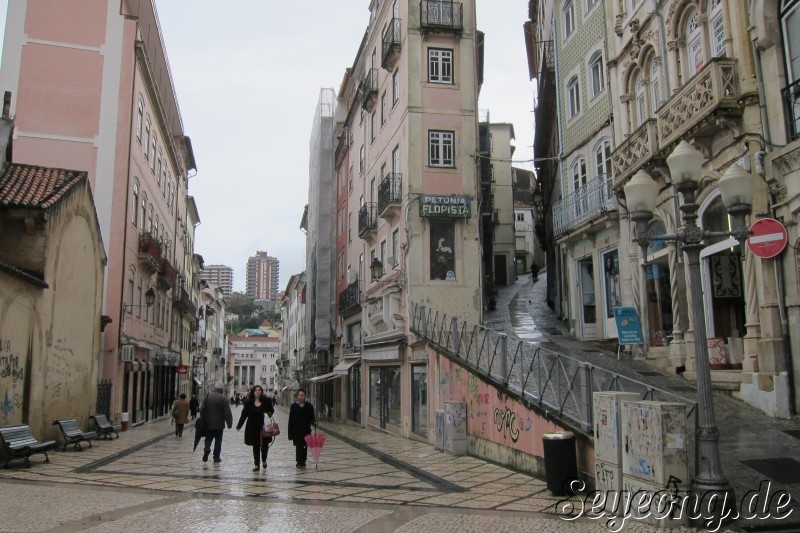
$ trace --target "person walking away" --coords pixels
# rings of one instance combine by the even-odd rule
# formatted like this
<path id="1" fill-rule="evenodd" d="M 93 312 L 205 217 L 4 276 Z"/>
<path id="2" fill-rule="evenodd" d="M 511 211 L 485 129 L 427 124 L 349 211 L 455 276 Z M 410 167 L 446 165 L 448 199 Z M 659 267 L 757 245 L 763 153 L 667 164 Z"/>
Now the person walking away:
<path id="1" fill-rule="evenodd" d="M 532 281 L 534 282 L 538 281 L 538 278 L 539 266 L 535 261 L 531 263 L 531 269 Z"/>
<path id="2" fill-rule="evenodd" d="M 297 401 L 291 405 L 289 414 L 288 429 L 288 437 L 293 443 L 296 449 L 296 467 L 301 468 L 306 467 L 307 453 L 307 444 L 305 440 L 305 436 L 310 434 L 312 425 L 317 426 L 313 405 L 306 401 L 306 393 L 304 389 L 299 389 L 296 396 Z"/>
<path id="3" fill-rule="evenodd" d="M 244 441 L 246 445 L 251 446 L 253 450 L 254 466 L 253 471 L 256 472 L 260 470 L 259 456 L 264 469 L 267 469 L 267 460 L 269 445 L 272 441 L 271 437 L 261 438 L 261 430 L 264 424 L 264 415 L 272 417 L 274 413 L 274 408 L 270 399 L 265 395 L 261 386 L 253 386 L 245 402 L 236 428 L 238 432 L 245 425 Z"/>
<path id="4" fill-rule="evenodd" d="M 196 419 L 197 413 L 199 409 L 199 403 L 197 399 L 196 395 L 193 394 L 189 402 L 189 407 L 191 415 L 191 419 L 194 420 Z"/>
<path id="5" fill-rule="evenodd" d="M 184 427 L 189 421 L 189 412 L 190 410 L 189 403 L 186 399 L 186 394 L 182 393 L 177 400 L 174 401 L 172 407 L 172 417 L 175 423 L 175 437 L 182 437 Z"/>
<path id="6" fill-rule="evenodd" d="M 204 419 L 206 427 L 203 462 L 207 462 L 211 449 L 211 443 L 214 442 L 213 459 L 214 463 L 221 463 L 221 453 L 223 432 L 227 424 L 228 429 L 232 428 L 232 413 L 227 398 L 222 394 L 224 385 L 220 380 L 214 384 L 214 390 L 208 394 L 200 408 L 200 416 Z"/>
<path id="7" fill-rule="evenodd" d="M 240 396 L 241 395 L 237 394 L 235 396 L 235 406 L 238 407 L 239 407 L 240 403 Z"/>

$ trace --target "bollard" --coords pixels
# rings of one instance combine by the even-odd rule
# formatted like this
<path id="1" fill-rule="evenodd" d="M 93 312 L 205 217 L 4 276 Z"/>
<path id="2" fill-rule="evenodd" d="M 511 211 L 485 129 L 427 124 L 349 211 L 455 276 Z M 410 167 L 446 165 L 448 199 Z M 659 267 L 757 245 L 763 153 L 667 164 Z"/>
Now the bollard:
<path id="1" fill-rule="evenodd" d="M 122 431 L 127 431 L 129 426 L 129 413 L 125 412 L 121 413 L 121 418 Z"/>

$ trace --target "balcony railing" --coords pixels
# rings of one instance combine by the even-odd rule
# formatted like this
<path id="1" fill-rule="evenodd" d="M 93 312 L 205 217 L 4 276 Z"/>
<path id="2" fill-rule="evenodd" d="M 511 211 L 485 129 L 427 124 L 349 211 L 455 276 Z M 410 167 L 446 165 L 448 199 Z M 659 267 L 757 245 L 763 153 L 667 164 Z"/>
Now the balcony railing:
<path id="1" fill-rule="evenodd" d="M 402 174 L 398 173 L 387 173 L 379 185 L 378 196 L 378 213 L 382 218 L 389 208 L 399 206 L 402 201 Z"/>
<path id="2" fill-rule="evenodd" d="M 158 271 L 162 260 L 161 253 L 161 244 L 157 237 L 148 232 L 141 232 L 139 236 L 138 251 L 140 261 L 147 269 L 151 273 Z"/>
<path id="3" fill-rule="evenodd" d="M 714 114 L 726 109 L 740 115 L 741 107 L 738 101 L 740 96 L 737 73 L 737 61 L 733 59 L 715 58 L 691 79 L 658 110 L 658 138 L 660 147 L 665 148 L 691 131 L 696 135 L 698 125 Z"/>
<path id="4" fill-rule="evenodd" d="M 534 42 L 536 53 L 538 79 L 541 82 L 548 72 L 554 72 L 554 59 L 553 40 L 547 40 L 545 41 L 538 41 Z"/>
<path id="5" fill-rule="evenodd" d="M 637 171 L 649 160 L 655 155 L 658 149 L 657 136 L 657 125 L 655 119 L 649 119 L 619 145 L 612 155 L 612 165 L 615 177 L 615 184 L 623 183 L 627 178 Z"/>
<path id="6" fill-rule="evenodd" d="M 553 229 L 554 235 L 558 236 L 587 222 L 609 211 L 616 211 L 617 207 L 616 197 L 613 193 L 613 178 L 609 176 L 600 176 L 553 204 Z"/>
<path id="7" fill-rule="evenodd" d="M 176 274 L 174 268 L 167 259 L 162 259 L 157 282 L 160 288 L 167 290 L 175 286 Z"/>
<path id="8" fill-rule="evenodd" d="M 401 46 L 401 24 L 399 18 L 392 18 L 382 36 L 382 60 L 381 65 L 383 69 L 391 70 L 396 62 Z"/>
<path id="9" fill-rule="evenodd" d="M 179 290 L 175 291 L 174 307 L 187 314 L 192 317 L 196 317 L 197 311 L 195 304 L 191 301 L 191 296 L 182 286 Z"/>
<path id="10" fill-rule="evenodd" d="M 787 136 L 790 141 L 794 141 L 800 138 L 800 79 L 782 89 L 782 94 L 783 98 L 785 115 L 785 121 L 787 125 Z"/>
<path id="11" fill-rule="evenodd" d="M 360 87 L 360 91 L 362 99 L 362 108 L 363 108 L 369 111 L 373 108 L 377 99 L 378 89 L 378 68 L 371 68 L 368 69 Z"/>
<path id="12" fill-rule="evenodd" d="M 443 30 L 459 32 L 463 31 L 463 15 L 462 4 L 446 0 L 422 0 L 420 4 L 421 22 L 421 26 L 423 30 Z"/>
<path id="13" fill-rule="evenodd" d="M 359 237 L 362 237 L 365 233 L 377 230 L 377 204 L 370 202 L 365 204 L 359 209 L 358 218 L 358 225 Z"/>
<path id="14" fill-rule="evenodd" d="M 348 285 L 343 291 L 339 293 L 338 304 L 338 310 L 340 315 L 344 316 L 348 316 L 353 314 L 360 309 L 361 297 L 360 282 L 357 280 Z"/>

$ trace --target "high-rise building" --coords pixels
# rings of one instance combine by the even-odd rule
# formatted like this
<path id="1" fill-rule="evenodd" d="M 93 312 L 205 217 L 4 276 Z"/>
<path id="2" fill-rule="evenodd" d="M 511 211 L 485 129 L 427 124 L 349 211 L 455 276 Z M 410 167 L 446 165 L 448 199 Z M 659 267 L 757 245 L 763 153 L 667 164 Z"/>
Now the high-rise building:
<path id="1" fill-rule="evenodd" d="M 246 294 L 248 299 L 257 300 L 270 300 L 275 301 L 279 287 L 279 259 L 269 256 L 267 252 L 257 251 L 256 254 L 248 259 L 246 273 Z"/>
<path id="2" fill-rule="evenodd" d="M 52 2 L 45 0 L 28 0 L 9 3 L 0 76 L 0 89 L 12 92 L 11 113 L 15 120 L 13 162 L 87 171 L 107 258 L 103 313 L 111 320 L 102 335 L 102 380 L 111 380 L 111 393 L 101 395 L 97 410 L 118 419 L 123 411 L 130 414 L 130 423 L 143 422 L 169 414 L 171 404 L 163 399 L 191 392 L 191 375 L 178 373 L 178 366 L 191 364 L 192 331 L 197 330 L 194 231 L 200 221 L 194 201 L 188 194 L 188 181 L 195 164 L 190 138 L 186 136 L 154 1 L 93 0 L 86 2 Z M 85 420 L 89 413 L 74 413 Z"/>
<path id="3" fill-rule="evenodd" d="M 220 288 L 225 297 L 229 297 L 233 290 L 233 268 L 225 265 L 206 265 L 200 273 L 200 279 L 207 281 L 207 282 Z"/>

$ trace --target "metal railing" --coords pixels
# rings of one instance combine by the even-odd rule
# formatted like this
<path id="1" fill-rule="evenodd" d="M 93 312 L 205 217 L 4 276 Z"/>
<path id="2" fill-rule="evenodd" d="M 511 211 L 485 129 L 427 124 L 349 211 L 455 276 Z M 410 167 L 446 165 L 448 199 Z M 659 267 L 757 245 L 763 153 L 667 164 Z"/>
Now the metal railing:
<path id="1" fill-rule="evenodd" d="M 340 315 L 346 315 L 351 312 L 360 307 L 361 301 L 361 295 L 360 284 L 358 280 L 356 280 L 348 285 L 344 290 L 339 293 L 338 304 L 338 310 Z"/>
<path id="2" fill-rule="evenodd" d="M 377 208 L 376 203 L 369 202 L 360 207 L 358 214 L 358 231 L 359 237 L 370 231 L 375 231 L 377 228 Z"/>
<path id="3" fill-rule="evenodd" d="M 463 30 L 463 15 L 462 4 L 454 2 L 450 0 L 422 0 L 420 4 L 421 24 L 422 28 L 428 28 L 447 29 L 459 31 Z"/>
<path id="4" fill-rule="evenodd" d="M 593 429 L 593 393 L 603 391 L 637 392 L 642 400 L 677 402 L 687 405 L 687 422 L 690 458 L 694 457 L 694 431 L 697 421 L 697 405 L 694 401 L 567 355 L 558 353 L 483 326 L 469 324 L 454 317 L 412 302 L 410 331 L 438 351 L 446 354 L 508 392 L 543 409 L 548 415 L 561 420 L 566 425 L 591 433 Z"/>
<path id="5" fill-rule="evenodd" d="M 613 177 L 605 175 L 597 177 L 585 185 L 553 204 L 553 227 L 554 235 L 558 236 L 587 222 L 606 212 L 617 210 L 617 201 L 613 191 Z"/>
<path id="6" fill-rule="evenodd" d="M 362 100 L 362 107 L 365 109 L 370 109 L 371 105 L 376 101 L 378 90 L 378 68 L 368 68 L 360 86 L 360 92 Z"/>
<path id="7" fill-rule="evenodd" d="M 379 185 L 378 194 L 378 214 L 383 215 L 387 208 L 393 205 L 399 205 L 402 200 L 402 174 L 389 172 L 384 178 Z"/>
<path id="8" fill-rule="evenodd" d="M 382 35 L 382 61 L 381 66 L 385 68 L 389 67 L 392 62 L 395 52 L 399 50 L 401 45 L 401 24 L 399 18 L 392 18 Z"/>

